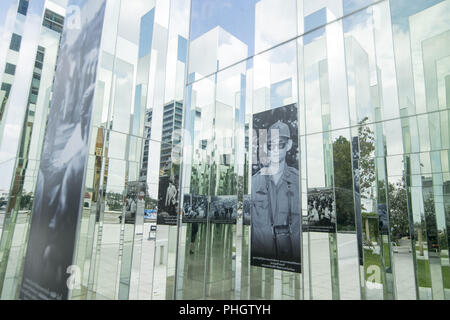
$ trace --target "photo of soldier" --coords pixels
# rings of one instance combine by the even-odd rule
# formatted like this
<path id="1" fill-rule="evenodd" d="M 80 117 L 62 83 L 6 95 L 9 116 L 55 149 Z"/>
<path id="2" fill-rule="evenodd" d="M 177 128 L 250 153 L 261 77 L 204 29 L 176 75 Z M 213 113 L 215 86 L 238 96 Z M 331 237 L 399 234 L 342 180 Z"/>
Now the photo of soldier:
<path id="1" fill-rule="evenodd" d="M 251 265 L 300 273 L 301 269 L 301 245 L 300 228 L 301 218 L 300 213 L 299 180 L 298 118 L 296 105 L 289 105 L 254 115 L 253 120 L 253 151 L 251 191 Z"/>
<path id="2" fill-rule="evenodd" d="M 208 219 L 209 217 L 210 222 L 214 223 L 229 224 L 235 224 L 237 219 L 237 196 L 216 196 L 211 198 L 211 202 L 210 205 Z"/>
<path id="3" fill-rule="evenodd" d="M 158 202 L 157 224 L 164 225 L 177 225 L 177 214 L 179 201 L 178 184 L 178 176 L 171 175 L 170 177 L 166 176 L 160 177 L 159 183 Z"/>
<path id="4" fill-rule="evenodd" d="M 313 189 L 308 189 L 308 230 L 312 232 L 335 232 L 336 228 L 336 216 L 334 196 L 332 188 L 317 188 Z"/>

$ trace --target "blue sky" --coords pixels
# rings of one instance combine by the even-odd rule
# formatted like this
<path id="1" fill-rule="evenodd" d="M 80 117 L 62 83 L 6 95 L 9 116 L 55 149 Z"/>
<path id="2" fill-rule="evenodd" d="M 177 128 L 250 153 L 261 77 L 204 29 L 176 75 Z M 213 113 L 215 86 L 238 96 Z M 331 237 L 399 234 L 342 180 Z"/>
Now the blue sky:
<path id="1" fill-rule="evenodd" d="M 15 3 L 17 6 L 17 0 L 0 0 L 0 23 L 2 28 L 4 24 L 7 12 L 12 3 Z"/>
<path id="2" fill-rule="evenodd" d="M 243 42 L 248 45 L 250 56 L 254 54 L 254 41 L 255 19 L 255 4 L 260 0 L 192 0 L 192 13 L 191 36 L 192 41 L 218 25 L 230 33 Z"/>
<path id="3" fill-rule="evenodd" d="M 443 1 L 444 0 L 432 0 L 422 1 L 400 0 L 395 1 L 391 1 L 390 5 L 391 9 L 391 13 L 392 23 L 397 25 L 401 27 L 403 31 L 409 30 L 409 16 L 410 16 L 416 13 L 434 5 Z"/>

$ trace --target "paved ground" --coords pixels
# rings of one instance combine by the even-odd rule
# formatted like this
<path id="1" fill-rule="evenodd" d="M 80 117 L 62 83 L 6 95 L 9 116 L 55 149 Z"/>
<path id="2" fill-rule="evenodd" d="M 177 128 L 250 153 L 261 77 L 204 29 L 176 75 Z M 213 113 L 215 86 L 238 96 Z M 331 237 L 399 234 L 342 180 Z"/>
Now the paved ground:
<path id="1" fill-rule="evenodd" d="M 116 214 L 107 214 L 105 218 L 101 240 L 98 248 L 97 299 L 118 299 L 119 287 L 123 291 L 124 285 L 129 287 L 129 298 L 144 300 L 165 300 L 166 296 L 166 281 L 173 281 L 175 273 L 175 257 L 176 227 L 158 226 L 157 240 L 149 238 L 151 223 L 145 223 L 141 229 L 128 225 L 123 229 Z M 248 238 L 239 234 L 235 239 L 230 239 L 231 233 L 213 234 L 210 251 L 210 272 L 208 276 L 208 285 L 204 287 L 206 234 L 199 234 L 194 255 L 190 255 L 188 251 L 186 226 L 182 228 L 180 249 L 182 253 L 179 263 L 180 270 L 178 283 L 184 287 L 184 292 L 191 294 L 193 299 L 202 297 L 204 290 L 210 291 L 211 297 L 228 297 L 232 288 L 240 288 L 242 279 L 249 279 L 250 288 L 241 287 L 243 298 L 248 294 L 253 297 L 287 298 L 291 297 L 297 280 L 281 272 L 260 272 L 259 268 L 241 269 L 241 256 L 231 259 L 232 245 L 237 246 L 242 241 L 242 247 L 237 252 L 248 250 Z M 324 233 L 310 233 L 310 240 L 312 299 L 332 299 L 332 293 L 330 260 L 329 235 Z M 338 234 L 338 245 L 339 293 L 341 299 L 361 299 L 356 236 L 351 234 Z M 393 254 L 397 298 L 404 300 L 417 299 L 413 280 L 414 274 L 412 255 L 406 249 Z M 375 285 L 366 289 L 366 298 L 371 299 L 382 299 L 382 288 Z M 23 238 L 22 233 L 17 231 L 14 250 L 19 254 Z M 120 255 L 132 257 L 132 265 L 120 265 Z M 421 296 L 431 296 L 431 289 L 420 288 Z M 5 215 L 0 211 L 0 233 Z M 9 273 L 14 282 L 14 271 L 11 266 Z M 243 257 L 244 267 L 248 264 L 247 257 Z M 85 272 L 84 277 L 87 284 L 89 273 Z M 83 216 L 87 227 L 88 214 Z M 84 244 L 80 247 L 88 247 Z"/>

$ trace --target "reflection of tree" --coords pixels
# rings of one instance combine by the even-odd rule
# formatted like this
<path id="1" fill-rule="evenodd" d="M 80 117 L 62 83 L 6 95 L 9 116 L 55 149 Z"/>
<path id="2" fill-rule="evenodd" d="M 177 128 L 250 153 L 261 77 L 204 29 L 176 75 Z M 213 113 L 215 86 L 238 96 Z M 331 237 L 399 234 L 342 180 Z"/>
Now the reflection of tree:
<path id="1" fill-rule="evenodd" d="M 407 198 L 407 191 L 404 182 L 395 184 L 389 183 L 389 187 L 388 194 L 389 198 L 390 220 L 391 233 L 393 240 L 397 240 L 401 238 L 410 234 L 409 225 L 408 213 Z"/>
<path id="2" fill-rule="evenodd" d="M 359 146 L 359 159 L 360 181 L 360 187 L 361 197 L 366 199 L 371 197 L 371 192 L 373 184 L 376 178 L 375 169 L 375 163 L 373 160 L 375 148 L 375 137 L 374 133 L 367 124 L 368 119 L 366 116 L 359 124 L 358 132 Z"/>
<path id="3" fill-rule="evenodd" d="M 33 199 L 33 198 L 32 194 L 23 194 L 20 199 L 20 208 L 23 210 L 31 210 Z"/>
<path id="4" fill-rule="evenodd" d="M 426 229 L 428 241 L 428 246 L 429 250 L 435 248 L 440 248 L 440 250 L 444 250 L 448 249 L 448 244 L 447 237 L 445 229 L 440 231 L 437 225 L 436 214 L 436 210 L 434 198 L 433 196 L 429 196 L 424 202 L 425 219 L 426 223 Z"/>
<path id="5" fill-rule="evenodd" d="M 219 169 L 219 184 L 218 188 L 217 195 L 226 195 L 237 194 L 237 183 L 236 174 L 234 168 L 234 166 L 231 166 L 227 167 L 223 167 Z"/>
<path id="6" fill-rule="evenodd" d="M 353 229 L 355 225 L 355 221 L 353 201 L 353 185 L 352 172 L 351 149 L 350 142 L 345 137 L 341 136 L 333 143 L 334 182 L 335 188 L 336 211 L 338 228 L 340 230 Z"/>
<path id="7" fill-rule="evenodd" d="M 121 211 L 123 206 L 123 195 L 120 193 L 108 192 L 106 195 L 106 203 L 110 211 Z"/>
<path id="8" fill-rule="evenodd" d="M 191 194 L 202 195 L 206 195 L 208 194 L 209 186 L 209 166 L 205 165 L 194 165 L 193 164 L 191 173 L 190 192 Z"/>

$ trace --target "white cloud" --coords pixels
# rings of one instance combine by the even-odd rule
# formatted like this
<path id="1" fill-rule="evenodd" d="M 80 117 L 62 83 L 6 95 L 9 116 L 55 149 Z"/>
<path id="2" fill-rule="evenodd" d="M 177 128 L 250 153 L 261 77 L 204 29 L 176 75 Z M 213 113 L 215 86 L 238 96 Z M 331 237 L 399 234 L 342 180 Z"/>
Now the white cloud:
<path id="1" fill-rule="evenodd" d="M 284 0 L 281 6 L 279 0 L 262 0 L 256 3 L 255 12 L 255 53 L 257 53 L 274 46 L 297 35 L 297 19 L 296 0 Z"/>
<path id="2" fill-rule="evenodd" d="M 121 3 L 120 21 L 119 28 L 119 35 L 123 38 L 128 40 L 136 44 L 139 44 L 140 26 L 142 16 L 148 13 L 155 5 L 155 0 L 148 0 L 144 1 L 140 0 L 126 0 Z"/>

